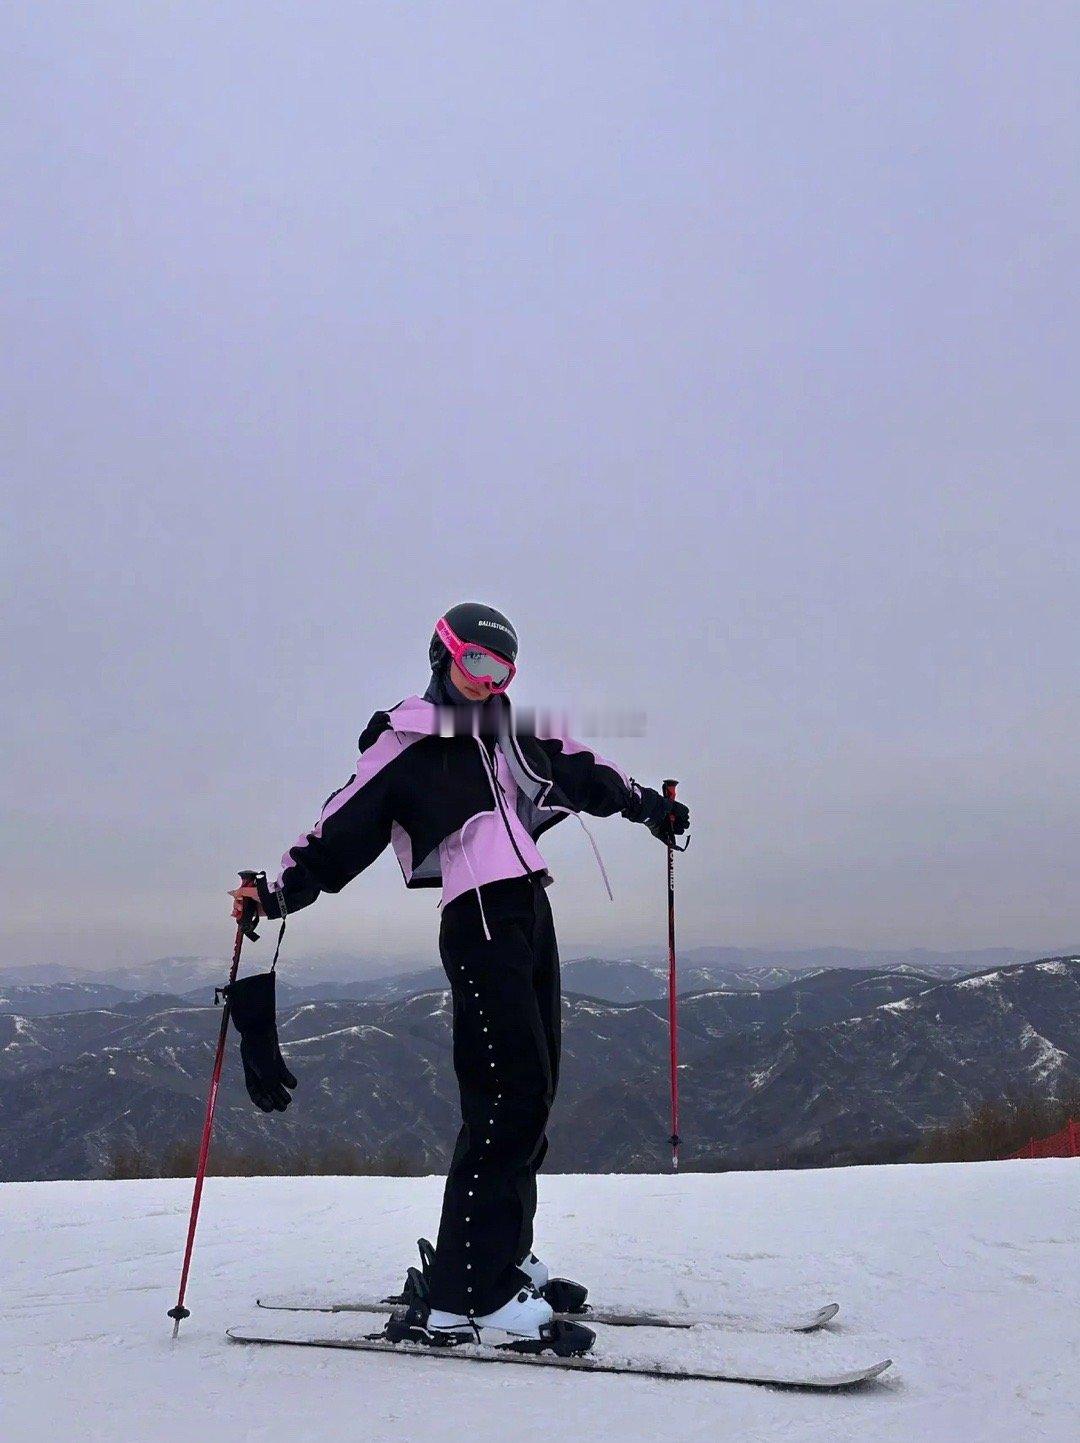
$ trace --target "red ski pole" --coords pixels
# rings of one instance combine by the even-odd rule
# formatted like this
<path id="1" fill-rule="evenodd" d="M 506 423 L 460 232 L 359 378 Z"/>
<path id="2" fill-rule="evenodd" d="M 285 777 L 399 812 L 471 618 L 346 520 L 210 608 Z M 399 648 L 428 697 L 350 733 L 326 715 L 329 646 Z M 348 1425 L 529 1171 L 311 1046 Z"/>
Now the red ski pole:
<path id="1" fill-rule="evenodd" d="M 673 833 L 667 843 L 667 901 L 669 968 L 668 1004 L 670 1055 L 671 1130 L 672 1163 L 673 1171 L 678 1172 L 678 1151 L 681 1139 L 679 1133 L 678 1060 L 677 980 L 676 976 L 674 860 L 676 848 Z M 669 799 L 675 799 L 678 782 L 672 779 L 663 781 L 663 795 Z"/>
<path id="2" fill-rule="evenodd" d="M 230 1010 L 227 992 L 223 1001 L 220 1027 L 214 1065 L 207 1101 L 198 1159 L 185 1249 L 176 1306 L 168 1311 L 168 1316 L 174 1320 L 173 1338 L 177 1338 L 181 1321 L 190 1315 L 184 1303 L 207 1163 L 227 1035 Z M 244 906 L 242 916 L 238 922 L 229 978 L 230 984 L 236 980 L 244 936 L 256 941 L 255 923 L 258 913 L 255 904 L 249 900 Z M 255 871 L 239 872 L 242 885 L 254 885 L 256 876 Z"/>

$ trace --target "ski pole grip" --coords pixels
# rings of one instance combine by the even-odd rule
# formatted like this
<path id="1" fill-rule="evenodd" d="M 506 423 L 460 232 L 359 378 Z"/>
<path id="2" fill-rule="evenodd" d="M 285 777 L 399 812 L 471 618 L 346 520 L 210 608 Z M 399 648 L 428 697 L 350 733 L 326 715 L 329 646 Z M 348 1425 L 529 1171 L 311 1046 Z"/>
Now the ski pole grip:
<path id="1" fill-rule="evenodd" d="M 665 799 L 671 801 L 675 800 L 678 783 L 676 779 L 664 779 L 662 786 L 662 792 Z M 667 841 L 669 848 L 676 850 L 685 850 L 685 847 L 679 847 L 676 838 L 673 824 L 669 817 Z"/>
<path id="2" fill-rule="evenodd" d="M 258 935 L 255 929 L 259 915 L 258 905 L 249 899 L 245 899 L 242 916 L 239 925 L 244 935 L 252 941 L 258 941 Z M 257 875 L 255 870 L 242 870 L 238 873 L 242 886 L 255 886 Z"/>

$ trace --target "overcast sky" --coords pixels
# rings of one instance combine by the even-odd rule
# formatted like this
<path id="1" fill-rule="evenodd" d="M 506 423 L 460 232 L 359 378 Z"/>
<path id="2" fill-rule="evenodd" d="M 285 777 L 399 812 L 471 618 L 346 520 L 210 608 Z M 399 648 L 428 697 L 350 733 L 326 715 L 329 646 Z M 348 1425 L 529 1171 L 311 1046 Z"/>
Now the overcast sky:
<path id="1" fill-rule="evenodd" d="M 98 965 L 229 949 L 226 889 L 245 864 L 270 868 L 353 769 L 357 735 L 372 712 L 424 686 L 432 620 L 457 599 L 484 599 L 509 613 L 522 637 L 518 699 L 645 710 L 647 734 L 596 742 L 642 780 L 676 774 L 694 811 L 694 844 L 680 864 L 680 933 L 687 944 L 1061 947 L 1075 943 L 1080 803 L 1076 325 L 1080 12 L 1071 4 L 467 4 L 37 4 L 2 20 L 3 462 L 11 500 L 2 549 L 5 794 L 0 966 L 48 960 Z M 616 889 L 610 905 L 578 827 L 546 838 L 564 954 L 664 941 L 664 851 L 617 817 L 595 828 Z M 407 893 L 387 855 L 346 891 L 296 917 L 289 946 L 425 963 L 435 956 L 435 893 Z"/>

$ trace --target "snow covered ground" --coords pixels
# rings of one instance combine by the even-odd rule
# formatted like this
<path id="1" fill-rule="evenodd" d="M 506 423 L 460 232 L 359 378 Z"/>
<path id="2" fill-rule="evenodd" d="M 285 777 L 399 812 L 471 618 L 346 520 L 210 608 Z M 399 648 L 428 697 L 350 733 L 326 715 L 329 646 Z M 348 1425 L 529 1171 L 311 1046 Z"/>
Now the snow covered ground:
<path id="1" fill-rule="evenodd" d="M 607 1351 L 739 1362 L 801 1358 L 834 1366 L 892 1356 L 896 1366 L 880 1383 L 854 1394 L 794 1394 L 748 1386 L 579 1376 L 330 1352 L 244 1348 L 225 1342 L 226 1325 L 297 1318 L 255 1311 L 256 1294 L 315 1289 L 336 1296 L 399 1284 L 418 1235 L 436 1227 L 440 1179 L 210 1179 L 188 1300 L 193 1312 L 174 1345 L 165 1312 L 173 1302 L 191 1184 L 180 1181 L 0 1185 L 0 1438 L 7 1440 L 200 1440 L 458 1440 L 531 1439 L 796 1440 L 800 1443 L 988 1443 L 1079 1438 L 1080 1318 L 1080 1164 L 1065 1159 L 997 1164 L 669 1177 L 564 1176 L 543 1178 L 537 1247 L 559 1269 L 591 1283 L 598 1299 L 670 1306 L 753 1309 L 841 1301 L 838 1323 L 817 1335 L 619 1333 Z M 342 1331 L 343 1320 L 314 1317 L 312 1328 Z"/>

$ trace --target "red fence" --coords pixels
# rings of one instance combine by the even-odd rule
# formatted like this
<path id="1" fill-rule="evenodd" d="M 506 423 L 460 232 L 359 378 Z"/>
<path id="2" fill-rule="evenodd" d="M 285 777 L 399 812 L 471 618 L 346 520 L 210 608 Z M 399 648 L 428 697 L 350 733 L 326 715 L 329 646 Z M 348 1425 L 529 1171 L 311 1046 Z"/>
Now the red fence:
<path id="1" fill-rule="evenodd" d="M 1063 1129 L 1050 1137 L 1039 1139 L 1032 1138 L 1017 1152 L 1009 1156 L 1013 1158 L 1080 1157 L 1080 1123 L 1074 1119 L 1069 1121 Z"/>

